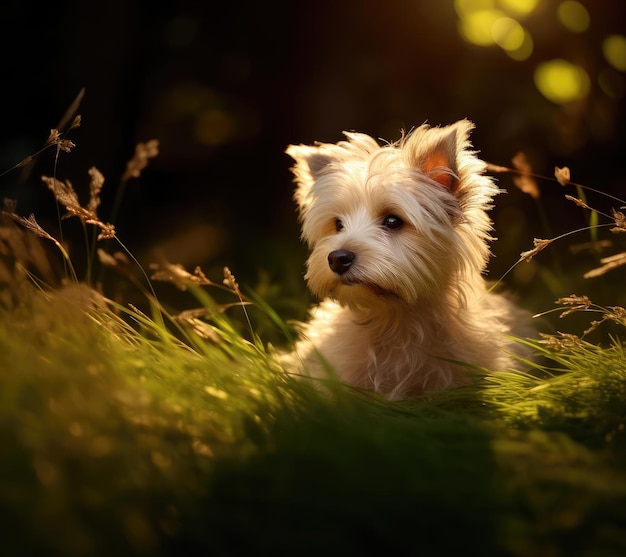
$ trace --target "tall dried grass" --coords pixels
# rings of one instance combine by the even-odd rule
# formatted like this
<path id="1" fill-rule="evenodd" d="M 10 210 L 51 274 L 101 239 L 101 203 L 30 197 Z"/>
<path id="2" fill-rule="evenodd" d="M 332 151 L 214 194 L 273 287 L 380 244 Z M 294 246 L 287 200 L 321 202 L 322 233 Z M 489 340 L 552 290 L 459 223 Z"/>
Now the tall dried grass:
<path id="1" fill-rule="evenodd" d="M 541 556 L 618 555 L 626 553 L 626 369 L 623 342 L 616 336 L 610 346 L 596 346 L 577 334 L 560 333 L 535 341 L 525 340 L 546 362 L 530 363 L 531 373 L 490 373 L 473 385 L 396 404 L 330 381 L 330 398 L 306 382 L 285 375 L 272 355 L 273 348 L 256 333 L 254 312 L 262 313 L 288 342 L 291 328 L 256 294 L 245 295 L 231 271 L 225 268 L 223 280 L 213 281 L 198 267 L 192 272 L 164 260 L 134 275 L 139 264 L 118 238 L 112 223 L 97 216 L 104 178 L 92 168 L 88 203 L 81 204 L 73 185 L 54 176 L 43 179 L 66 213 L 94 231 L 95 241 L 119 246 L 121 251 L 94 249 L 99 263 L 117 271 L 140 289 L 148 302 L 149 311 L 110 299 L 85 277 L 77 276 L 63 241 L 44 230 L 32 216 L 20 217 L 14 204 L 5 205 L 0 233 L 0 443 L 0 521 L 3 525 L 3 550 L 8 554 L 157 556 L 206 554 L 231 555 L 296 553 L 307 556 L 330 550 L 347 554 L 382 552 L 449 554 L 471 551 L 485 555 Z M 593 328 L 609 322 L 625 326 L 625 312 L 620 306 L 600 307 L 582 294 L 557 299 L 560 315 L 594 311 Z M 190 294 L 198 307 L 178 312 L 165 310 L 152 285 L 163 280 Z M 62 255 L 67 271 L 62 288 L 51 288 L 46 254 L 35 240 L 51 242 Z M 158 148 L 156 141 L 139 146 L 121 181 L 137 179 Z M 53 132 L 46 148 L 55 148 L 58 156 L 71 149 L 66 133 Z M 609 227 L 624 232 L 620 206 L 605 224 L 588 223 L 594 229 Z M 541 242 L 557 242 L 562 236 L 538 242 L 532 255 L 521 254 L 517 265 L 541 254 Z M 215 302 L 215 291 L 231 296 L 227 303 Z"/>

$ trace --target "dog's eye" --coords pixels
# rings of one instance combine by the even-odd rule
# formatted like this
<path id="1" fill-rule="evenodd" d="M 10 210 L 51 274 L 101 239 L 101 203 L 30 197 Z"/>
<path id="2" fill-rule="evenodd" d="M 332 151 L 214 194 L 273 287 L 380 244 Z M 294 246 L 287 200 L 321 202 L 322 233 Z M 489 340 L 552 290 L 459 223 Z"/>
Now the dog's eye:
<path id="1" fill-rule="evenodd" d="M 383 221 L 383 226 L 391 230 L 398 230 L 403 226 L 404 222 L 401 218 L 395 215 L 391 214 L 386 216 Z"/>
<path id="2" fill-rule="evenodd" d="M 341 231 L 344 227 L 342 222 L 340 219 L 336 219 L 335 222 L 335 228 L 337 232 Z"/>

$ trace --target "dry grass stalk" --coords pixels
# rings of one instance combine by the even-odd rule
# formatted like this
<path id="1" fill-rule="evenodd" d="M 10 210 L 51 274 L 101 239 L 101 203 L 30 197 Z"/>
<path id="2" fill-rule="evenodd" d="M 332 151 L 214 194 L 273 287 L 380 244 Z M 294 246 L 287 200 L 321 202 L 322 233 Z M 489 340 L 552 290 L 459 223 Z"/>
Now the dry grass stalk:
<path id="1" fill-rule="evenodd" d="M 607 249 L 613 247 L 614 243 L 610 240 L 604 239 L 606 240 L 601 240 L 586 242 L 579 243 L 570 245 L 569 248 L 570 252 L 575 255 L 580 254 L 584 252 L 596 252 Z"/>
<path id="2" fill-rule="evenodd" d="M 207 286 L 215 284 L 208 279 L 199 267 L 196 267 L 193 274 L 186 271 L 182 265 L 166 262 L 161 264 L 157 263 L 150 264 L 150 268 L 153 272 L 150 278 L 153 280 L 172 283 L 180 290 L 185 291 L 190 285 L 201 286 Z"/>
<path id="3" fill-rule="evenodd" d="M 583 336 L 587 335 L 599 327 L 603 323 L 609 321 L 613 322 L 619 325 L 626 326 L 626 309 L 620 306 L 610 306 L 607 308 L 603 308 L 603 315 L 601 319 L 592 321 L 589 328 L 584 331 Z"/>
<path id="4" fill-rule="evenodd" d="M 486 162 L 486 169 L 488 172 L 497 173 L 508 173 L 513 171 L 509 168 L 504 166 L 498 165 L 492 163 Z"/>
<path id="5" fill-rule="evenodd" d="M 52 145 L 56 146 L 58 151 L 62 151 L 68 153 L 76 146 L 71 140 L 64 138 L 60 131 L 56 129 L 51 129 L 48 137 L 44 145 L 44 149 L 45 148 Z"/>
<path id="6" fill-rule="evenodd" d="M 68 122 L 73 118 L 72 122 L 70 126 L 67 131 L 74 129 L 76 127 L 80 126 L 81 120 L 80 115 L 75 115 L 79 109 L 85 94 L 85 88 L 82 88 L 77 95 L 65 112 L 57 125 L 57 129 L 61 130 L 64 129 Z"/>
<path id="7" fill-rule="evenodd" d="M 540 197 L 539 187 L 533 173 L 531 165 L 526 154 L 522 152 L 518 152 L 512 159 L 513 165 L 518 172 L 518 175 L 513 176 L 513 181 L 518 189 L 536 199 Z"/>
<path id="8" fill-rule="evenodd" d="M 585 273 L 583 276 L 585 278 L 594 278 L 603 275 L 612 270 L 616 268 L 621 266 L 626 265 L 626 252 L 622 252 L 617 254 L 607 257 L 601 259 L 600 261 L 602 265 Z"/>
<path id="9" fill-rule="evenodd" d="M 104 181 L 103 176 L 93 167 L 89 172 L 92 178 L 90 187 L 91 195 L 90 200 L 86 208 L 81 206 L 77 194 L 69 180 L 63 182 L 53 177 L 42 176 L 42 180 L 53 193 L 57 201 L 66 208 L 67 213 L 64 218 L 75 216 L 87 224 L 97 226 L 101 231 L 97 238 L 99 240 L 115 238 L 115 229 L 112 224 L 103 222 L 97 217 L 96 209 L 100 202 L 99 193 Z"/>
<path id="10" fill-rule="evenodd" d="M 51 235 L 42 228 L 37 222 L 35 218 L 34 214 L 31 213 L 28 218 L 22 217 L 14 213 L 2 212 L 7 216 L 28 230 L 32 232 L 38 236 L 46 239 L 51 241 L 61 247 L 59 242 Z"/>
<path id="11" fill-rule="evenodd" d="M 235 278 L 235 277 L 228 267 L 224 267 L 224 278 L 223 283 L 227 286 L 236 294 L 238 298 L 248 325 L 250 331 L 253 337 L 255 337 L 254 329 L 253 328 L 247 310 L 245 306 L 248 305 L 248 302 L 244 301 L 244 297 Z"/>
<path id="12" fill-rule="evenodd" d="M 540 337 L 539 343 L 544 344 L 552 350 L 557 351 L 564 352 L 580 346 L 583 342 L 581 338 L 574 334 L 558 332 L 556 335 L 541 333 L 539 333 Z"/>
<path id="13" fill-rule="evenodd" d="M 554 170 L 555 177 L 558 182 L 561 186 L 565 186 L 571 184 L 570 177 L 571 179 L 570 169 L 567 167 L 558 168 L 560 167 L 555 167 L 555 172 Z"/>
<path id="14" fill-rule="evenodd" d="M 533 239 L 534 248 L 530 250 L 522 252 L 520 255 L 520 261 L 524 261 L 528 262 L 538 253 L 544 249 L 549 245 L 556 239 L 538 239 Z"/>
<path id="15" fill-rule="evenodd" d="M 69 256 L 63 245 L 44 229 L 39 224 L 32 213 L 28 218 L 22 217 L 16 213 L 17 204 L 14 200 L 4 199 L 4 209 L 0 214 L 23 228 L 19 228 L 12 225 L 8 227 L 9 221 L 3 222 L 0 218 L 0 254 L 8 257 L 25 269 L 35 268 L 41 277 L 51 284 L 57 282 L 57 277 L 45 252 L 38 238 L 43 238 L 52 242 L 61 253 L 68 264 L 73 278 L 76 278 Z"/>
<path id="16" fill-rule="evenodd" d="M 523 192 L 528 194 L 535 199 L 540 197 L 540 193 L 536 179 L 537 177 L 544 178 L 537 175 L 532 172 L 532 167 L 525 153 L 519 152 L 512 158 L 513 168 L 486 162 L 486 171 L 494 173 L 513 173 L 512 179 L 515 186 Z"/>
<path id="17" fill-rule="evenodd" d="M 58 129 L 55 128 L 50 130 L 49 135 L 42 148 L 35 153 L 29 155 L 12 167 L 0 173 L 0 177 L 16 169 L 26 167 L 31 163 L 45 150 L 52 146 L 56 146 L 57 150 L 57 155 L 61 151 L 68 153 L 76 146 L 71 140 L 66 139 Z M 79 114 L 74 119 L 71 126 L 68 129 L 66 133 L 75 128 L 79 127 L 81 123 L 81 118 Z"/>
<path id="18" fill-rule="evenodd" d="M 182 314 L 177 317 L 177 320 L 189 326 L 193 331 L 197 335 L 201 338 L 209 341 L 215 344 L 219 344 L 221 342 L 221 338 L 209 324 L 196 317 L 190 316 L 182 316 Z"/>
<path id="19" fill-rule="evenodd" d="M 117 272 L 126 277 L 132 278 L 131 265 L 131 261 L 123 252 L 117 251 L 111 255 L 99 247 L 96 252 L 98 259 L 103 266 L 113 269 Z"/>
<path id="20" fill-rule="evenodd" d="M 606 322 L 612 322 L 622 326 L 626 326 L 626 309 L 620 306 L 612 306 L 604 307 L 592 302 L 588 296 L 572 295 L 555 300 L 555 304 L 568 307 L 558 316 L 562 318 L 579 311 L 598 313 L 602 315 L 601 319 L 591 321 L 590 327 L 585 330 L 580 340 L 595 330 L 602 324 Z M 564 340 L 564 333 L 559 333 L 560 337 L 555 341 L 551 335 L 541 335 L 545 340 L 544 344 L 548 344 L 554 348 L 564 349 L 564 345 L 558 343 Z M 568 347 L 572 346 L 570 342 L 573 338 L 579 338 L 572 335 L 568 335 L 572 338 L 565 339 Z"/>
<path id="21" fill-rule="evenodd" d="M 620 211 L 612 209 L 612 216 L 615 222 L 615 227 L 611 229 L 611 232 L 616 233 L 626 232 L 626 216 Z"/>
<path id="22" fill-rule="evenodd" d="M 591 300 L 587 296 L 569 295 L 571 296 L 564 297 L 557 299 L 555 303 L 559 305 L 570 306 L 561 313 L 559 317 L 562 318 L 575 312 L 580 311 L 588 310 L 593 304 Z"/>
<path id="23" fill-rule="evenodd" d="M 570 195 L 565 195 L 566 199 L 573 202 L 578 206 L 585 209 L 589 210 L 593 210 L 589 205 L 579 198 L 574 197 Z"/>
<path id="24" fill-rule="evenodd" d="M 138 178 L 143 170 L 147 167 L 149 159 L 157 156 L 159 152 L 159 140 L 153 139 L 143 143 L 137 143 L 135 150 L 134 155 L 128 163 L 125 171 L 121 179 L 124 182 L 132 178 Z"/>
<path id="25" fill-rule="evenodd" d="M 87 210 L 92 212 L 95 214 L 101 202 L 100 193 L 105 181 L 104 177 L 96 167 L 91 167 L 88 172 L 91 178 L 90 187 L 90 199 L 87 206 Z"/>
<path id="26" fill-rule="evenodd" d="M 224 278 L 223 283 L 231 289 L 240 299 L 243 304 L 243 296 L 239 288 L 239 286 L 233 274 L 228 267 L 224 267 Z"/>

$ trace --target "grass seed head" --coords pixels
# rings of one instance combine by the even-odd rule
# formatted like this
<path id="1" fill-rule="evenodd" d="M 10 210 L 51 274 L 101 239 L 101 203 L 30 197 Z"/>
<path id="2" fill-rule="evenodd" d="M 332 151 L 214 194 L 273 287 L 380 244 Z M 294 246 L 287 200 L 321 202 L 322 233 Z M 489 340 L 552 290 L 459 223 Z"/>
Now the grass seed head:
<path id="1" fill-rule="evenodd" d="M 536 238 L 533 240 L 534 248 L 530 250 L 522 252 L 520 255 L 520 261 L 524 261 L 528 262 L 537 254 L 544 249 L 554 241 L 554 239 L 540 239 Z"/>
<path id="2" fill-rule="evenodd" d="M 623 212 L 612 209 L 612 215 L 616 225 L 615 227 L 610 230 L 614 233 L 626 232 L 626 217 Z"/>
<path id="3" fill-rule="evenodd" d="M 138 143 L 136 146 L 134 155 L 128 163 L 125 171 L 122 177 L 122 181 L 126 181 L 132 178 L 138 178 L 147 166 L 149 159 L 156 157 L 159 152 L 159 140 L 153 139 L 144 143 Z"/>
<path id="4" fill-rule="evenodd" d="M 571 176 L 570 173 L 570 169 L 567 167 L 558 168 L 560 167 L 555 167 L 555 177 L 561 186 L 565 186 L 569 184 Z"/>
<path id="5" fill-rule="evenodd" d="M 513 165 L 519 174 L 512 177 L 516 187 L 533 198 L 536 199 L 540 197 L 539 187 L 536 180 L 533 176 L 533 169 L 526 154 L 522 152 L 518 152 L 512 159 Z"/>
<path id="6" fill-rule="evenodd" d="M 559 352 L 563 352 L 571 350 L 582 345 L 583 342 L 581 338 L 573 334 L 559 332 L 555 335 L 543 333 L 539 333 L 540 337 L 539 343 L 544 345 L 553 350 Z"/>

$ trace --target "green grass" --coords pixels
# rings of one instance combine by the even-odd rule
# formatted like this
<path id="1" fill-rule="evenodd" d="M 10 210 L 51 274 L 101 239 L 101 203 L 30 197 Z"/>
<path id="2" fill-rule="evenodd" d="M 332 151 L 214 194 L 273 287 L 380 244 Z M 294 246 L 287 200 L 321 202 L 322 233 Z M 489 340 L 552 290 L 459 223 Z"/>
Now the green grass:
<path id="1" fill-rule="evenodd" d="M 155 271 L 186 290 L 199 310 L 173 315 L 164 310 L 145 274 L 132 272 L 138 263 L 117 238 L 114 227 L 97 217 L 101 180 L 92 172 L 89 203 L 82 207 L 71 184 L 48 178 L 46 183 L 70 215 L 81 219 L 91 256 L 85 277 L 94 277 L 94 243 L 85 224 L 126 252 L 126 258 L 101 255 L 101 263 L 118 271 L 146 302 L 143 310 L 113 303 L 78 280 L 67 250 L 32 218 L 19 217 L 11 204 L 5 212 L 28 231 L 0 220 L 0 544 L 2 556 L 217 556 L 343 554 L 470 555 L 527 557 L 626 556 L 626 356 L 618 336 L 600 346 L 566 334 L 531 343 L 543 363 L 531 365 L 529 373 L 489 373 L 470 387 L 425 395 L 411 402 L 391 403 L 372 394 L 329 383 L 330 395 L 319 392 L 308 380 L 287 376 L 273 358 L 271 342 L 288 342 L 291 329 L 259 294 L 249 293 L 252 304 L 244 306 L 233 277 L 225 289 L 199 272 L 192 274 L 172 266 Z M 623 333 L 626 313 L 621 307 L 603 308 L 571 296 L 564 313 L 591 311 Z M 40 281 L 50 282 L 55 273 L 36 236 L 56 247 L 68 278 L 62 288 L 37 287 Z M 137 176 L 159 146 L 141 143 L 121 182 Z M 68 152 L 74 145 L 54 129 L 44 147 Z M 77 117 L 67 131 L 81 124 Z M 626 229 L 616 217 L 619 232 Z"/>
<path id="2" fill-rule="evenodd" d="M 306 382 L 285 376 L 260 341 L 247 341 L 227 315 L 242 308 L 218 312 L 206 289 L 194 291 L 212 316 L 204 324 L 213 330 L 211 342 L 128 309 L 125 313 L 78 285 L 48 294 L 23 285 L 15 308 L 0 316 L 0 447 L 0 503 L 3 555 L 317 555 L 325 551 L 348 554 L 379 551 L 431 555 L 466 553 L 485 555 L 623 555 L 626 550 L 626 358 L 619 342 L 605 349 L 579 341 L 562 353 L 536 343 L 536 349 L 553 360 L 530 374 L 493 373 L 474 385 L 408 403 L 392 403 L 336 385 L 328 398 Z"/>

